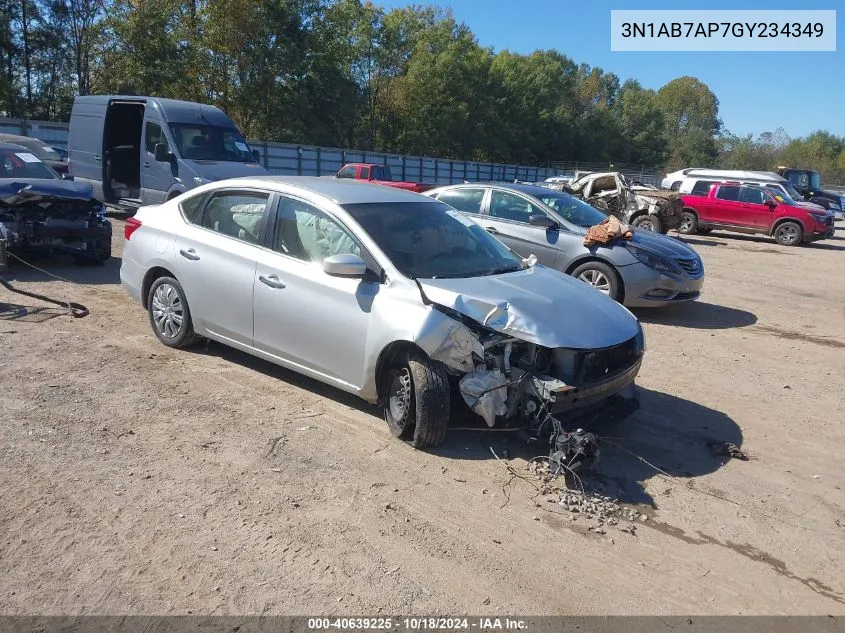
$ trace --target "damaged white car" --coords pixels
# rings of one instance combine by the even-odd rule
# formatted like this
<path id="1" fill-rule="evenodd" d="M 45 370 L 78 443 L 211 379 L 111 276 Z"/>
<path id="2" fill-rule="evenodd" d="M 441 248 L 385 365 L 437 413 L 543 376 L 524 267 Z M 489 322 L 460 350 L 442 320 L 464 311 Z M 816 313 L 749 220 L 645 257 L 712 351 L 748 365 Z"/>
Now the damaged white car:
<path id="1" fill-rule="evenodd" d="M 621 394 L 630 395 L 644 352 L 643 330 L 631 312 L 578 280 L 515 255 L 476 224 L 441 202 L 402 190 L 344 180 L 296 177 L 266 177 L 221 181 L 205 185 L 161 206 L 143 207 L 126 223 L 121 279 L 126 289 L 148 309 L 152 330 L 165 345 L 182 348 L 206 336 L 381 404 L 391 432 L 419 448 L 435 447 L 444 441 L 450 417 L 450 398 L 461 398 L 492 427 L 504 425 L 537 429 L 554 416 L 568 417 L 574 410 L 592 410 Z"/>

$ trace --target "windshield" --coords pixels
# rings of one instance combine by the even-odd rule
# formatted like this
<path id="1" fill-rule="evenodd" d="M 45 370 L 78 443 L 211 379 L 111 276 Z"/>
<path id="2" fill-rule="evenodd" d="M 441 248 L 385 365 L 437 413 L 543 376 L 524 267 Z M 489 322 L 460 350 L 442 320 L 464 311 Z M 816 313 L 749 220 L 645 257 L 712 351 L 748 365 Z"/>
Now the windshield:
<path id="1" fill-rule="evenodd" d="M 192 160 L 203 160 L 227 162 L 244 162 L 251 163 L 255 161 L 247 144 L 236 129 L 194 124 L 171 123 L 170 128 L 179 152 L 182 158 Z"/>
<path id="2" fill-rule="evenodd" d="M 606 214 L 586 203 L 568 194 L 561 192 L 550 191 L 547 193 L 540 194 L 535 197 L 554 210 L 565 219 L 573 224 L 582 227 L 590 227 L 600 223 L 607 218 Z"/>
<path id="3" fill-rule="evenodd" d="M 19 151 L 8 149 L 0 149 L 0 157 L 3 161 L 0 165 L 0 178 L 45 179 L 58 179 L 58 175 L 49 167 L 31 153 L 23 150 Z"/>
<path id="4" fill-rule="evenodd" d="M 454 278 L 483 276 L 517 271 L 526 267 L 522 260 L 479 226 L 447 205 L 436 201 L 426 202 L 379 203 L 346 204 L 342 206 L 364 229 L 402 274 L 410 278 Z"/>
<path id="5" fill-rule="evenodd" d="M 781 184 L 787 193 L 793 200 L 798 201 L 802 200 L 803 196 L 793 187 L 791 183 L 786 182 Z"/>

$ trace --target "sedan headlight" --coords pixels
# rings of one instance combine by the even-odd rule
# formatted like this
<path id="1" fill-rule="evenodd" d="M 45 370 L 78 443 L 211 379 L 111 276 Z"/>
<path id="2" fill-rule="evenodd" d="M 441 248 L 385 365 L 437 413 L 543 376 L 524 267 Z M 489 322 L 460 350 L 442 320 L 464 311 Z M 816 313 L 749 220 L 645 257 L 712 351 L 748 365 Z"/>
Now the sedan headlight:
<path id="1" fill-rule="evenodd" d="M 836 203 L 837 202 L 830 202 L 829 207 L 831 210 L 835 210 L 838 211 L 842 209 L 841 205 Z"/>
<path id="2" fill-rule="evenodd" d="M 650 251 L 635 247 L 631 245 L 627 245 L 628 250 L 642 263 L 648 267 L 660 272 L 676 274 L 681 274 L 682 272 L 678 266 L 669 260 L 658 255 Z"/>

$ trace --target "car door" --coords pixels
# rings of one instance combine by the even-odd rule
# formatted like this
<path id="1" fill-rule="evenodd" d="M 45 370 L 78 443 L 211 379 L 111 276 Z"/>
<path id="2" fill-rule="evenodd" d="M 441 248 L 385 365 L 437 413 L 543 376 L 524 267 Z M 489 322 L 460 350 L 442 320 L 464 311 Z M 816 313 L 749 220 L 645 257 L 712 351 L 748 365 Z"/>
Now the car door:
<path id="1" fill-rule="evenodd" d="M 754 228 L 762 232 L 767 232 L 771 223 L 772 211 L 770 207 L 765 204 L 766 200 L 772 200 L 762 189 L 754 187 L 740 187 L 740 202 L 743 224 L 743 226 Z"/>
<path id="2" fill-rule="evenodd" d="M 172 151 L 165 132 L 163 123 L 155 120 L 146 119 L 144 125 L 144 141 L 141 158 L 141 197 L 143 204 L 158 204 L 164 202 L 175 176 L 173 172 L 175 163 L 155 160 L 155 146 L 160 143 L 168 146 L 168 152 Z"/>
<path id="3" fill-rule="evenodd" d="M 722 185 L 717 188 L 714 200 L 707 208 L 707 221 L 710 223 L 729 226 L 743 227 L 748 220 L 744 215 L 739 197 L 740 193 L 740 186 L 734 185 Z"/>
<path id="4" fill-rule="evenodd" d="M 372 280 L 338 277 L 325 274 L 321 261 L 330 255 L 355 254 L 372 261 L 351 231 L 331 214 L 295 197 L 280 195 L 267 249 L 262 252 L 255 273 L 254 314 L 254 333 L 255 347 L 266 354 L 344 385 L 358 388 L 364 384 L 364 355 L 372 307 L 381 287 L 375 274 Z"/>
<path id="5" fill-rule="evenodd" d="M 529 223 L 529 216 L 539 214 L 549 216 L 538 204 L 515 192 L 492 188 L 490 194 L 486 212 L 479 221 L 483 227 L 519 255 L 526 257 L 532 254 L 536 255 L 538 262 L 547 266 L 553 266 L 558 256 L 558 243 L 560 234 L 558 229 L 535 226 Z"/>
<path id="6" fill-rule="evenodd" d="M 261 250 L 259 246 L 273 196 L 268 192 L 249 189 L 219 189 L 209 196 L 194 223 L 190 222 L 176 239 L 175 272 L 185 292 L 194 322 L 201 329 L 219 338 L 246 346 L 253 346 L 253 291 L 257 258 Z"/>

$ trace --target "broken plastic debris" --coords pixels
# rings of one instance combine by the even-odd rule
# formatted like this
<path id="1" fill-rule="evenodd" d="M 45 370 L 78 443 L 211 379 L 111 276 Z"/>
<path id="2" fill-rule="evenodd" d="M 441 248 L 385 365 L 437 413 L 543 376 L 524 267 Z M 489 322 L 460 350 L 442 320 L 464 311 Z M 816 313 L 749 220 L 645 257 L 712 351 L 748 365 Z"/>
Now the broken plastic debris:
<path id="1" fill-rule="evenodd" d="M 448 331 L 443 341 L 431 355 L 432 359 L 442 362 L 448 366 L 466 371 L 472 371 L 474 367 L 473 354 L 480 358 L 484 358 L 484 347 L 475 335 L 465 326 L 457 322 Z"/>

